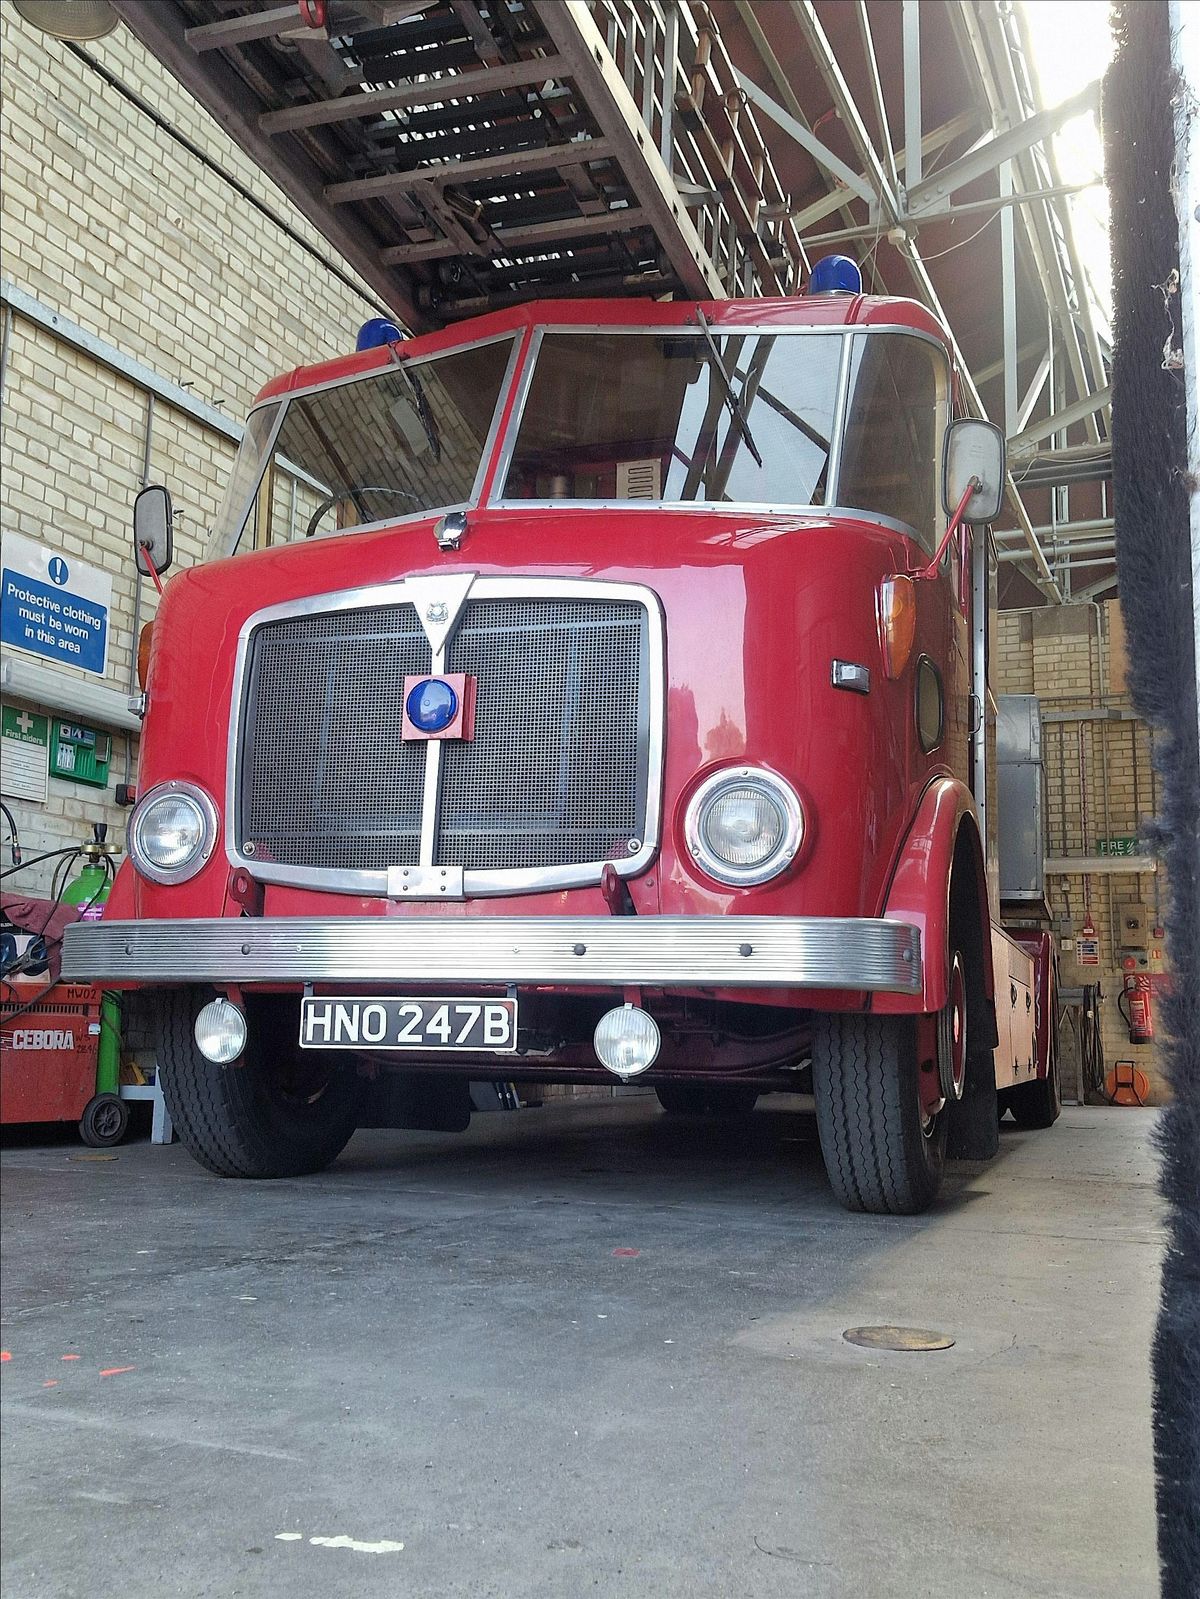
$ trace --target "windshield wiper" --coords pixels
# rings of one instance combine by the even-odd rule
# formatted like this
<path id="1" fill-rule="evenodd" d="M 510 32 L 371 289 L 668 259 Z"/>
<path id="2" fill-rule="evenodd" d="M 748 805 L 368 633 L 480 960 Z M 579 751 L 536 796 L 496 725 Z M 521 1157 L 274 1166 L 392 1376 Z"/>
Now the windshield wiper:
<path id="1" fill-rule="evenodd" d="M 440 463 L 441 455 L 441 441 L 436 425 L 431 414 L 420 382 L 406 367 L 403 361 L 392 345 L 391 350 L 393 360 L 408 387 L 413 406 L 429 444 L 435 463 Z"/>
<path id="2" fill-rule="evenodd" d="M 696 317 L 705 339 L 710 358 L 722 382 L 725 402 L 733 419 L 737 424 L 743 440 L 759 468 L 764 467 L 763 459 L 753 439 L 742 403 L 713 336 L 711 325 L 698 307 Z"/>

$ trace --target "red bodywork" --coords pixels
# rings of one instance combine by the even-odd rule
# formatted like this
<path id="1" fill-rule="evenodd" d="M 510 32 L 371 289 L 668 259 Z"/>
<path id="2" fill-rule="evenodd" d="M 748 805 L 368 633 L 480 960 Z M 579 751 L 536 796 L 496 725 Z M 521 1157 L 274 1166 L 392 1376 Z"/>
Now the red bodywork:
<path id="1" fill-rule="evenodd" d="M 405 342 L 404 355 L 413 357 L 515 330 L 523 334 L 518 362 L 464 546 L 443 552 L 431 536 L 437 513 L 390 528 L 260 550 L 182 572 L 169 581 L 155 624 L 148 671 L 149 710 L 141 744 L 138 793 L 171 778 L 201 784 L 223 810 L 237 635 L 249 616 L 262 608 L 327 592 L 451 570 L 645 583 L 660 599 L 665 619 L 667 704 L 662 844 L 656 861 L 627 884 L 637 913 L 885 917 L 921 928 L 924 990 L 914 995 L 822 991 L 706 990 L 707 997 L 806 1008 L 931 1012 L 945 1004 L 949 883 L 957 851 L 977 886 L 986 993 L 993 992 L 986 886 L 969 766 L 970 637 L 968 535 L 937 576 L 916 583 L 917 617 L 912 663 L 925 653 L 939 664 L 944 684 L 945 734 L 931 755 L 916 737 L 913 666 L 891 681 L 882 658 L 877 595 L 885 578 L 926 568 L 930 555 L 913 538 L 863 516 L 628 505 L 619 509 L 492 507 L 499 458 L 535 326 L 669 327 L 695 320 L 693 304 L 540 302 Z M 715 769 L 745 761 L 772 769 L 792 782 L 806 809 L 807 831 L 799 856 L 782 876 L 753 889 L 730 889 L 706 878 L 685 850 L 681 823 L 690 794 Z M 601 887 L 417 905 L 267 884 L 253 907 L 265 916 L 467 917 L 609 914 Z M 887 325 L 931 336 L 951 353 L 938 322 L 914 302 L 857 297 L 714 303 L 702 307 L 714 327 Z M 232 917 L 244 911 L 221 843 L 199 874 L 176 887 L 145 882 L 126 861 L 107 904 L 104 920 Z M 396 354 L 384 347 L 294 372 L 266 386 L 261 399 L 389 366 Z M 870 694 L 848 693 L 830 683 L 833 659 L 866 664 L 872 676 Z"/>

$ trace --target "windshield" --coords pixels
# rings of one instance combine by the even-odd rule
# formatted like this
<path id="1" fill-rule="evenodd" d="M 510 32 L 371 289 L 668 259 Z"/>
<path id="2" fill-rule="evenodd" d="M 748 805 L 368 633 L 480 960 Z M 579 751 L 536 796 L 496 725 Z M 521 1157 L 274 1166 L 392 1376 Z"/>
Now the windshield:
<path id="1" fill-rule="evenodd" d="M 252 545 L 258 548 L 465 504 L 472 500 L 514 340 L 507 338 L 417 362 L 400 362 L 380 372 L 262 407 L 249 420 L 213 541 L 212 554 L 227 555 Z M 282 416 L 272 444 L 270 437 L 282 403 Z"/>
<path id="2" fill-rule="evenodd" d="M 810 506 L 826 501 L 843 337 L 839 334 L 731 334 L 703 328 L 650 333 L 555 332 L 542 338 L 503 493 L 505 499 L 649 500 Z"/>

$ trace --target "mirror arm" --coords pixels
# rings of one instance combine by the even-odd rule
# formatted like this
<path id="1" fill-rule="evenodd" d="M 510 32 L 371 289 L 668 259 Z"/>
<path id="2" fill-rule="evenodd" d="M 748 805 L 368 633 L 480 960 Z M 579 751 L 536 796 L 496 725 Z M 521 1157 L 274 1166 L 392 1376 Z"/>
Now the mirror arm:
<path id="1" fill-rule="evenodd" d="M 164 593 L 164 586 L 151 554 L 152 546 L 148 541 L 142 541 L 139 547 L 144 553 L 148 571 L 160 596 Z"/>
<path id="2" fill-rule="evenodd" d="M 983 488 L 980 478 L 972 477 L 969 482 L 949 522 L 944 535 L 931 561 L 912 575 L 917 580 L 931 579 L 936 576 L 937 572 L 951 539 L 962 525 L 966 508 L 972 497 Z"/>

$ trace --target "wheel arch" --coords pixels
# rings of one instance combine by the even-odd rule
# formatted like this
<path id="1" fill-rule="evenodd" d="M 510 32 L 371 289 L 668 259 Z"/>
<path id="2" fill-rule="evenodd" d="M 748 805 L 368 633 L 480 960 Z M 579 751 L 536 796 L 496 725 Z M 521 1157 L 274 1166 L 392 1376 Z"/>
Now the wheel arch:
<path id="1" fill-rule="evenodd" d="M 967 940 L 976 974 L 976 1025 L 983 1023 L 995 1046 L 994 983 L 988 894 L 982 844 L 973 796 L 962 781 L 947 777 L 936 779 L 924 792 L 903 845 L 886 894 L 883 916 L 917 926 L 921 934 L 922 987 L 915 995 L 877 994 L 872 1008 L 879 1013 L 938 1012 L 946 1003 L 949 990 L 950 930 L 961 940 Z"/>

